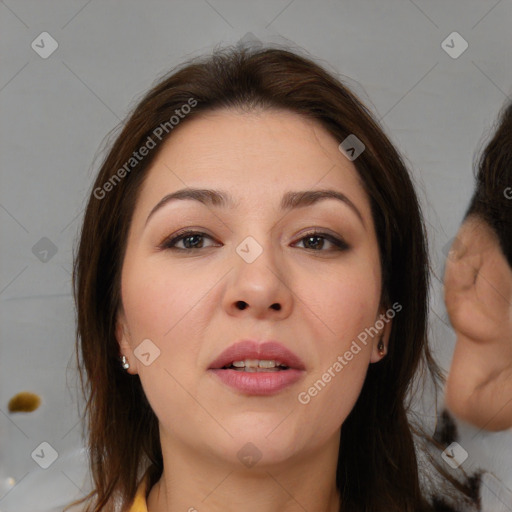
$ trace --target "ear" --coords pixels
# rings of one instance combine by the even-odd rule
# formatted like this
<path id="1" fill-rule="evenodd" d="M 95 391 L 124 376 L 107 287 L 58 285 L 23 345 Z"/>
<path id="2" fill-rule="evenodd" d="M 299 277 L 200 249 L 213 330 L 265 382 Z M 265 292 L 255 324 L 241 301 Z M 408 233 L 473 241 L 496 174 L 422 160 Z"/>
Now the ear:
<path id="1" fill-rule="evenodd" d="M 444 298 L 447 310 L 450 316 L 451 316 L 466 294 L 474 289 L 477 278 L 481 270 L 483 261 L 483 255 L 476 242 L 465 246 L 466 240 L 458 237 L 454 243 L 448 255 L 445 265 L 445 270 L 443 279 L 444 285 Z M 462 245 L 463 249 L 459 249 Z"/>
<path id="2" fill-rule="evenodd" d="M 384 307 L 379 310 L 379 314 L 376 319 L 374 325 L 375 329 L 378 329 L 378 333 L 373 337 L 372 348 L 372 352 L 370 362 L 374 363 L 378 362 L 384 358 L 388 352 L 388 347 L 392 324 L 392 320 L 396 313 L 394 309 L 390 308 L 384 308 Z M 381 352 L 379 349 L 379 345 L 382 340 L 384 348 Z M 393 317 L 388 314 L 389 310 L 393 312 Z"/>
<path id="3" fill-rule="evenodd" d="M 120 353 L 120 357 L 124 355 L 131 366 L 125 371 L 133 375 L 138 374 L 137 367 L 137 358 L 134 356 L 131 343 L 131 336 L 127 324 L 124 312 L 121 308 L 116 315 L 116 325 L 115 334 Z"/>
<path id="4" fill-rule="evenodd" d="M 474 284 L 479 271 L 482 265 L 482 254 L 484 246 L 482 243 L 482 236 L 478 229 L 478 224 L 471 219 L 464 222 L 460 228 L 449 250 L 445 264 L 444 280 L 446 286 L 446 281 L 458 291 L 471 288 Z"/>
<path id="5" fill-rule="evenodd" d="M 477 219 L 469 218 L 460 227 L 447 256 L 443 280 L 444 288 L 444 301 L 452 326 L 456 330 L 465 327 L 475 314 L 474 299 L 478 300 L 475 285 L 483 265 L 483 249 L 485 245 L 482 239 L 482 235 Z"/>
<path id="6" fill-rule="evenodd" d="M 484 221 L 477 219 L 468 219 L 461 227 L 457 236 L 466 247 L 464 252 L 454 252 L 446 261 L 444 280 L 444 299 L 451 324 L 456 333 L 472 340 L 488 343 L 492 340 L 499 342 L 510 338 L 510 306 L 512 298 L 512 270 L 509 266 L 501 249 L 498 237 Z"/>

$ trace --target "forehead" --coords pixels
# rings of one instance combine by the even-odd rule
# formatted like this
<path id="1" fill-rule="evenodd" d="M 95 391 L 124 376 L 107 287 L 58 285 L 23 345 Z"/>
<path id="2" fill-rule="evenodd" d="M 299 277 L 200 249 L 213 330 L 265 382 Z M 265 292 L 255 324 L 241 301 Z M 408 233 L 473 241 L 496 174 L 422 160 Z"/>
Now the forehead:
<path id="1" fill-rule="evenodd" d="M 369 203 L 354 165 L 338 150 L 339 142 L 317 122 L 292 112 L 281 110 L 269 110 L 243 113 L 231 110 L 220 110 L 202 114 L 198 117 L 177 126 L 163 146 L 148 172 L 139 197 L 143 206 L 159 200 L 163 194 L 188 187 L 214 188 L 228 191 L 242 207 L 259 208 L 266 203 L 279 203 L 283 194 L 290 190 L 309 190 L 319 188 L 333 188 L 349 196 L 362 212 L 363 216 L 370 216 Z"/>

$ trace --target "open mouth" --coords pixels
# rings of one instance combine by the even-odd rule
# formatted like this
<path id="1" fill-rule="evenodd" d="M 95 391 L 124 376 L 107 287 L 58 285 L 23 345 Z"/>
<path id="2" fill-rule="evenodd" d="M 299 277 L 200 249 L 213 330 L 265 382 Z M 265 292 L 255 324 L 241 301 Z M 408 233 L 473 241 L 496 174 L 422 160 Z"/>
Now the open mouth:
<path id="1" fill-rule="evenodd" d="M 209 372 L 223 383 L 240 394 L 251 396 L 271 396 L 295 384 L 306 375 L 305 366 L 298 356 L 281 344 L 275 341 L 268 341 L 259 344 L 251 340 L 241 340 L 224 350 L 215 360 L 210 363 Z"/>
<path id="2" fill-rule="evenodd" d="M 289 367 L 283 363 L 277 360 L 267 360 L 249 359 L 245 359 L 247 360 L 233 361 L 230 365 L 226 365 L 221 369 L 225 370 L 229 369 L 241 372 L 275 372 L 284 371 L 289 369 Z"/>

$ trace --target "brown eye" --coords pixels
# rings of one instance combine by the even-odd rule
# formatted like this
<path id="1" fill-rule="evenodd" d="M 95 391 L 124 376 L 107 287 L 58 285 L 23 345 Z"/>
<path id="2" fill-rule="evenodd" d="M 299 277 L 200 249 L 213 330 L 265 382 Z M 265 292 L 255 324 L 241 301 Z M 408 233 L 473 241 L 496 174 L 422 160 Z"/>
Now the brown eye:
<path id="1" fill-rule="evenodd" d="M 208 239 L 212 240 L 212 238 L 203 232 L 193 231 L 187 231 L 165 240 L 159 247 L 163 249 L 182 251 L 192 251 L 196 249 L 202 249 L 212 246 L 204 246 L 204 239 Z M 177 244 L 183 241 L 184 247 L 177 247 Z"/>
<path id="2" fill-rule="evenodd" d="M 302 237 L 299 241 L 304 241 L 304 248 L 310 250 L 318 252 L 326 252 L 330 250 L 337 250 L 342 251 L 347 250 L 350 248 L 344 241 L 326 233 L 320 232 L 316 232 L 309 233 Z M 321 250 L 325 248 L 325 241 L 327 241 L 335 248 L 328 249 L 325 251 Z"/>
<path id="3" fill-rule="evenodd" d="M 165 240 L 160 244 L 159 248 L 164 250 L 187 251 L 193 251 L 199 249 L 205 249 L 214 245 L 204 246 L 204 239 L 214 240 L 214 239 L 205 233 L 198 231 L 193 231 L 189 230 L 180 233 Z M 343 251 L 351 248 L 343 240 L 326 233 L 314 231 L 303 236 L 298 242 L 303 242 L 305 249 L 317 252 Z M 332 247 L 325 249 L 326 242 Z M 178 246 L 179 243 L 183 243 L 183 247 Z"/>

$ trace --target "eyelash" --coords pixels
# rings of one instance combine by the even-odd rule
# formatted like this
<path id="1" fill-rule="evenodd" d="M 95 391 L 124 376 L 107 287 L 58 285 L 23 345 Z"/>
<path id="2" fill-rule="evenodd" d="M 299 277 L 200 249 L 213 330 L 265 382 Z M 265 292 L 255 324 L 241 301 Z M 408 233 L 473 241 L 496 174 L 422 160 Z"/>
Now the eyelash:
<path id="1" fill-rule="evenodd" d="M 188 253 L 202 249 L 205 249 L 209 247 L 191 248 L 179 248 L 175 247 L 176 243 L 188 237 L 197 235 L 211 239 L 213 238 L 205 233 L 198 231 L 188 230 L 177 234 L 176 236 L 165 239 L 159 246 L 160 249 L 165 250 L 172 250 L 182 252 L 188 252 Z M 327 240 L 333 244 L 334 248 L 330 250 L 326 250 L 304 249 L 308 251 L 318 252 L 345 251 L 350 249 L 349 245 L 341 239 L 320 231 L 314 230 L 303 235 L 299 240 L 300 241 L 311 237 L 320 238 Z"/>

